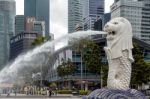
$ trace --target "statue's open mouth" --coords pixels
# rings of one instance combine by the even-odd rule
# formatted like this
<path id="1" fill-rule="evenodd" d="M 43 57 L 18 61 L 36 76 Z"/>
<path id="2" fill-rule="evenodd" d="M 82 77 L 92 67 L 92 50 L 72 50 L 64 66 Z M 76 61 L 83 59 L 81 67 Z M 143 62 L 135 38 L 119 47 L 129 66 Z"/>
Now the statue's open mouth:
<path id="1" fill-rule="evenodd" d="M 111 31 L 107 33 L 110 35 L 115 35 L 117 33 L 115 31 Z"/>

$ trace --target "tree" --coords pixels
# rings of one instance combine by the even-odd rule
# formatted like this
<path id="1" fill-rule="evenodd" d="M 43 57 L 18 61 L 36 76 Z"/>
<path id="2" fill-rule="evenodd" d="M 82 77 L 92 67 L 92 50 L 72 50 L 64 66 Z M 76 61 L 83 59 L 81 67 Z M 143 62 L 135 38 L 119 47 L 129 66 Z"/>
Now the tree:
<path id="1" fill-rule="evenodd" d="M 57 68 L 57 73 L 59 77 L 64 78 L 61 80 L 64 80 L 65 76 L 69 77 L 69 75 L 71 75 L 75 73 L 76 69 L 75 65 L 73 64 L 69 58 L 68 59 L 66 62 L 63 58 L 62 60 L 62 64 L 60 64 Z M 70 80 L 67 81 L 70 82 Z M 70 87 L 69 84 L 68 87 Z"/>
<path id="2" fill-rule="evenodd" d="M 65 66 L 66 70 L 65 68 L 66 72 L 66 75 L 71 75 L 75 73 L 76 68 L 74 64 L 73 63 L 72 61 L 71 63 L 71 59 L 68 59 L 66 63 L 66 68 Z"/>
<path id="3" fill-rule="evenodd" d="M 58 76 L 63 77 L 70 75 L 73 75 L 71 74 L 75 73 L 76 68 L 74 64 L 72 63 L 70 59 L 69 58 L 66 62 L 63 58 L 62 60 L 62 64 L 60 64 L 57 68 L 57 72 Z"/>
<path id="4" fill-rule="evenodd" d="M 132 65 L 132 71 L 131 84 L 138 85 L 142 85 L 142 83 L 146 83 L 145 84 L 149 82 L 150 80 L 150 65 L 148 64 L 144 61 L 144 57 L 141 51 L 139 46 L 137 46 L 139 45 L 134 43 L 133 56 L 135 61 Z"/>
<path id="5" fill-rule="evenodd" d="M 78 40 L 74 43 L 73 44 L 73 50 L 77 53 L 81 54 L 81 57 L 83 61 L 89 72 L 99 74 L 101 70 L 102 62 L 100 54 L 100 49 L 99 45 L 98 45 L 94 42 L 90 40 L 87 38 Z"/>
<path id="6" fill-rule="evenodd" d="M 37 38 L 33 41 L 31 45 L 35 47 L 36 46 L 40 45 L 49 40 L 48 39 L 47 37 L 39 37 Z"/>
<path id="7" fill-rule="evenodd" d="M 108 65 L 104 64 L 106 65 L 102 65 L 103 77 L 102 76 L 103 82 L 103 86 L 107 86 L 107 82 L 108 74 Z"/>

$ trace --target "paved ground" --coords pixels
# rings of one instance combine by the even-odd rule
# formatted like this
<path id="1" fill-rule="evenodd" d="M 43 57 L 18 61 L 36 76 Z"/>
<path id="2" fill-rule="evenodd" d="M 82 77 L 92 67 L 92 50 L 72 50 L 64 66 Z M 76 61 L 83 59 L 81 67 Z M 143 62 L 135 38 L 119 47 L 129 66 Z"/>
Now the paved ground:
<path id="1" fill-rule="evenodd" d="M 0 97 L 0 99 L 83 99 L 79 97 L 52 97 L 54 96 L 50 97 L 43 97 L 35 96 L 33 97 L 28 96 L 24 97 Z"/>
<path id="2" fill-rule="evenodd" d="M 0 99 L 83 99 L 81 98 L 53 98 L 55 97 L 47 98 L 3 98 L 5 97 L 1 98 Z"/>
<path id="3" fill-rule="evenodd" d="M 59 95 L 50 97 L 46 96 L 34 96 L 21 94 L 17 94 L 17 96 L 16 96 L 13 94 L 11 94 L 11 95 L 7 97 L 7 95 L 6 94 L 2 94 L 0 97 L 0 99 L 83 99 L 79 96 L 65 95 Z"/>

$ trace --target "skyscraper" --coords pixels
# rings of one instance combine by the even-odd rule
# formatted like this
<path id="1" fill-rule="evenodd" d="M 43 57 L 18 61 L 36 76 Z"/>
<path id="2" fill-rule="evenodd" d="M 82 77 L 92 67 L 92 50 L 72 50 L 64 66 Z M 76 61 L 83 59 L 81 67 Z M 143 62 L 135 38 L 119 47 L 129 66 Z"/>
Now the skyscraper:
<path id="1" fill-rule="evenodd" d="M 25 17 L 29 17 L 27 16 L 31 17 L 35 17 L 37 21 L 45 21 L 46 36 L 47 35 L 48 36 L 50 32 L 49 28 L 50 24 L 49 20 L 50 22 L 50 0 L 24 0 L 24 13 Z"/>
<path id="2" fill-rule="evenodd" d="M 15 0 L 0 0 L 0 46 L 1 44 L 0 51 L 0 69 L 1 69 L 3 65 L 7 63 L 9 56 L 9 45 L 10 47 L 9 43 L 10 39 L 13 35 L 14 33 L 14 29 L 16 10 L 16 5 Z"/>
<path id="3" fill-rule="evenodd" d="M 37 32 L 39 35 L 44 37 L 45 35 L 45 21 L 34 21 L 33 26 L 33 32 Z M 49 33 L 49 35 L 50 35 L 50 34 Z"/>
<path id="4" fill-rule="evenodd" d="M 68 0 L 68 29 L 69 33 L 72 32 L 76 31 L 75 30 L 76 25 L 81 24 L 83 25 L 84 30 L 90 30 L 88 29 L 93 30 L 94 28 L 94 21 L 95 23 L 100 16 L 101 18 L 104 13 L 104 0 Z"/>
<path id="5" fill-rule="evenodd" d="M 75 31 L 76 27 L 77 24 L 82 23 L 82 13 L 81 0 L 68 0 L 68 33 L 71 33 Z"/>
<path id="6" fill-rule="evenodd" d="M 16 35 L 24 31 L 25 29 L 25 20 L 24 15 L 16 15 L 15 18 L 15 35 Z"/>
<path id="7" fill-rule="evenodd" d="M 124 17 L 128 19 L 131 23 L 133 28 L 133 32 L 134 36 L 135 36 L 149 43 L 150 43 L 150 0 L 115 0 L 115 2 L 111 7 L 111 18 L 118 17 Z"/>
<path id="8" fill-rule="evenodd" d="M 38 37 L 38 33 L 34 32 L 22 32 L 18 34 L 17 34 L 10 39 L 10 55 L 9 59 L 12 60 L 14 60 L 19 54 L 24 53 L 33 48 L 32 44 L 34 40 Z"/>
<path id="9" fill-rule="evenodd" d="M 82 2 L 82 16 L 83 20 L 84 30 L 94 30 L 94 23 L 98 20 L 96 19 L 100 19 L 100 17 L 102 17 L 104 13 L 104 0 L 81 0 Z"/>

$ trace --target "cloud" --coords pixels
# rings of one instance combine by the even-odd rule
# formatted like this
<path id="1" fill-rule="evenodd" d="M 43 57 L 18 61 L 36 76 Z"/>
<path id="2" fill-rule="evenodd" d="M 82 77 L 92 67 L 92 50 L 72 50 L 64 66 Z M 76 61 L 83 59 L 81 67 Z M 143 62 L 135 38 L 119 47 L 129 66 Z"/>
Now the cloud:
<path id="1" fill-rule="evenodd" d="M 68 12 L 67 5 L 68 7 L 67 2 L 68 4 L 67 0 L 51 0 L 50 3 L 50 32 L 54 34 L 55 36 L 55 38 L 57 38 L 65 34 L 67 34 L 67 29 L 68 31 L 67 27 L 69 26 L 67 26 L 68 24 L 67 25 L 68 21 L 68 15 L 66 14 L 68 14 L 67 10 Z"/>
<path id="2" fill-rule="evenodd" d="M 67 27 L 63 24 L 59 22 L 52 22 L 51 20 L 50 24 L 51 26 L 50 27 L 51 33 L 53 33 L 55 38 L 58 38 L 62 36 L 63 35 L 67 34 Z"/>
<path id="3" fill-rule="evenodd" d="M 15 0 L 16 2 L 16 14 L 19 15 L 23 15 L 24 13 L 24 0 Z"/>
<path id="4" fill-rule="evenodd" d="M 105 13 L 111 12 L 110 11 L 110 7 L 114 1 L 115 0 L 105 0 Z"/>

